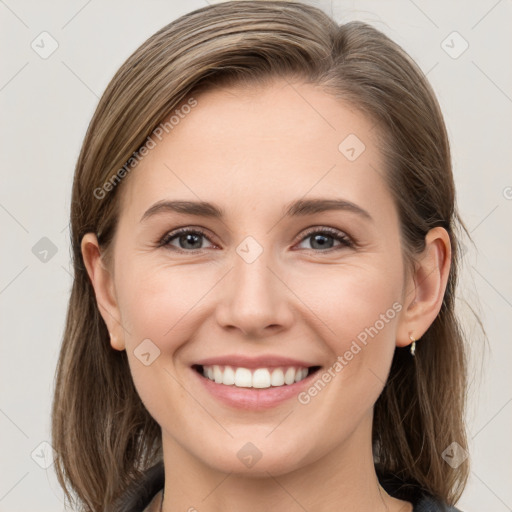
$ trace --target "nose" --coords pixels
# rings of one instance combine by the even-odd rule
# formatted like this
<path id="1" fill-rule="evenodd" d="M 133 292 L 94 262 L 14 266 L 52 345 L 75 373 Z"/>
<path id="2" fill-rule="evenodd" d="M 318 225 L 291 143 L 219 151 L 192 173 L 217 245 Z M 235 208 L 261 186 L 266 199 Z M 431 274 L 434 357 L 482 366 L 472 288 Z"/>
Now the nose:
<path id="1" fill-rule="evenodd" d="M 246 337 L 257 338 L 263 338 L 289 328 L 293 320 L 293 313 L 290 299 L 293 295 L 285 283 L 285 280 L 277 265 L 271 262 L 265 250 L 255 261 L 249 263 L 236 253 L 234 257 L 234 266 L 224 281 L 222 297 L 216 310 L 217 321 L 222 328 L 232 330 L 239 329 Z"/>

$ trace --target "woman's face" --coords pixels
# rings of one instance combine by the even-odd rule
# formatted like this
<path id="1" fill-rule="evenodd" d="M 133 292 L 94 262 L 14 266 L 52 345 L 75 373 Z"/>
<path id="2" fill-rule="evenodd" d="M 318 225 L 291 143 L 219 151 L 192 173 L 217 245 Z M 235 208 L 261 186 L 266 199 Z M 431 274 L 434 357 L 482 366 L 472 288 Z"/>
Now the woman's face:
<path id="1" fill-rule="evenodd" d="M 112 315 L 123 327 L 112 327 L 115 348 L 126 349 L 135 385 L 148 411 L 162 427 L 164 447 L 225 472 L 284 473 L 325 458 L 369 449 L 373 406 L 386 380 L 411 287 L 405 281 L 397 212 L 384 179 L 383 159 L 376 146 L 377 128 L 361 114 L 313 86 L 279 80 L 268 86 L 212 90 L 196 97 L 197 104 L 163 136 L 122 183 L 121 212 L 113 247 Z M 177 228 L 189 230 L 189 234 L 176 234 Z"/>

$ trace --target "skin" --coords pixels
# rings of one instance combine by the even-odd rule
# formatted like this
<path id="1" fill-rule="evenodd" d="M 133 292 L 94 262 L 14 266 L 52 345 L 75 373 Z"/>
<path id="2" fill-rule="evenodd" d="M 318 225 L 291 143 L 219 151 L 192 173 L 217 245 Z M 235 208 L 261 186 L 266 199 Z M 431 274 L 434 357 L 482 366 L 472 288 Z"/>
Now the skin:
<path id="1" fill-rule="evenodd" d="M 113 244 L 113 262 L 110 268 L 102 260 L 94 233 L 84 236 L 81 251 L 115 350 L 126 350 L 136 388 L 149 412 L 161 426 L 166 477 L 163 510 L 169 512 L 194 508 L 203 512 L 244 510 L 329 511 L 342 509 L 349 511 L 412 511 L 411 504 L 388 496 L 378 485 L 372 457 L 371 434 L 373 407 L 387 378 L 395 346 L 410 345 L 410 333 L 418 340 L 439 313 L 449 271 L 451 254 L 448 234 L 441 227 L 429 231 L 414 274 L 405 271 L 397 212 L 390 192 L 383 179 L 384 163 L 376 145 L 376 127 L 360 113 L 312 85 L 278 80 L 264 86 L 235 87 L 202 93 L 195 108 L 146 157 L 122 184 L 120 221 Z M 242 411 L 217 402 L 191 372 L 190 366 L 199 359 L 227 354 L 261 355 L 270 353 L 299 358 L 330 368 L 365 328 L 374 324 L 395 302 L 402 308 L 316 397 L 304 406 L 294 398 L 266 411 Z M 223 220 L 164 212 L 140 222 L 145 210 L 162 199 L 200 200 L 213 202 L 226 211 Z M 370 213 L 371 221 L 351 211 L 329 211 L 296 218 L 283 217 L 286 205 L 297 199 L 321 198 L 347 199 Z M 201 250 L 174 237 L 170 247 L 158 247 L 159 240 L 177 227 L 204 228 Z M 350 248 L 329 237 L 327 249 L 315 245 L 314 234 L 328 226 L 358 242 Z M 350 134 L 356 134 L 367 148 L 355 161 L 349 161 L 337 147 Z M 162 351 L 149 367 L 137 360 L 133 351 L 147 337 Z M 248 235 L 252 236 L 264 250 L 250 265 L 235 250 Z M 250 468 L 242 464 L 236 453 L 249 441 L 263 454 L 260 460 Z"/>

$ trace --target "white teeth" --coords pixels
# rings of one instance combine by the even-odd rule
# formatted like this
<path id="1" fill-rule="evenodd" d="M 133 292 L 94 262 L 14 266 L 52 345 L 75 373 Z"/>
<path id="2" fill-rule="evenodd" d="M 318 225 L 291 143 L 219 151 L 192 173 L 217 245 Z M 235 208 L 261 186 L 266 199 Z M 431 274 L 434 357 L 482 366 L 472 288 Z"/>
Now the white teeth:
<path id="1" fill-rule="evenodd" d="M 250 370 L 243 368 L 237 368 L 235 372 L 235 380 L 234 384 L 238 387 L 252 387 L 252 376 Z"/>
<path id="2" fill-rule="evenodd" d="M 284 378 L 285 384 L 289 385 L 295 382 L 295 373 L 296 373 L 294 368 L 288 368 L 286 371 L 285 375 L 284 373 Z"/>
<path id="3" fill-rule="evenodd" d="M 269 370 L 265 369 L 257 369 L 252 376 L 252 386 L 255 388 L 267 388 L 271 386 L 271 378 Z"/>
<path id="4" fill-rule="evenodd" d="M 259 368 L 253 371 L 243 367 L 235 368 L 228 366 L 213 365 L 213 366 L 203 366 L 203 375 L 214 382 L 226 385 L 233 385 L 237 387 L 256 388 L 262 388 L 277 387 L 285 385 L 289 385 L 302 380 L 308 375 L 308 368 L 301 368 L 291 367 L 270 369 L 266 368 Z"/>
<path id="5" fill-rule="evenodd" d="M 235 373 L 233 369 L 229 366 L 226 366 L 224 370 L 222 383 L 225 385 L 231 385 L 235 384 Z"/>
<path id="6" fill-rule="evenodd" d="M 271 385 L 274 386 L 283 386 L 285 382 L 284 379 L 284 374 L 282 370 L 280 369 L 276 369 L 272 372 L 271 381 Z"/>
<path id="7" fill-rule="evenodd" d="M 307 368 L 302 368 L 296 372 L 294 381 L 297 382 L 303 379 L 307 376 L 308 371 Z"/>
<path id="8" fill-rule="evenodd" d="M 214 381 L 217 383 L 223 383 L 223 373 L 220 368 L 220 367 L 215 365 L 213 368 Z"/>

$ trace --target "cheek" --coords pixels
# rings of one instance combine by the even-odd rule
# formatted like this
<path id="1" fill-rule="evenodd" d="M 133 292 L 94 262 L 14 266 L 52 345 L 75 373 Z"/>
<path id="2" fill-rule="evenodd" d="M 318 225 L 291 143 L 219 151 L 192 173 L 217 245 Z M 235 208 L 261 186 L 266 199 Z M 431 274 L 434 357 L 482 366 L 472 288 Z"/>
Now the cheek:
<path id="1" fill-rule="evenodd" d="M 376 255 L 371 255 L 338 265 L 305 262 L 283 269 L 279 274 L 294 293 L 282 295 L 282 300 L 289 301 L 289 307 L 298 310 L 297 325 L 289 327 L 294 330 L 307 322 L 319 331 L 334 355 L 340 355 L 349 349 L 353 340 L 363 341 L 376 338 L 375 329 L 379 331 L 379 339 L 391 332 L 390 328 L 394 323 L 396 309 L 393 305 L 401 295 L 401 270 L 397 264 Z M 171 353 L 194 334 L 193 330 L 198 328 L 200 317 L 214 314 L 216 293 L 211 293 L 215 287 L 223 285 L 219 281 L 226 271 L 210 265 L 188 265 L 157 263 L 133 257 L 120 261 L 116 286 L 122 321 L 126 335 L 126 347 L 133 349 L 145 339 L 149 339 L 166 352 Z"/>
<path id="2" fill-rule="evenodd" d="M 400 264 L 394 263 L 392 259 L 371 256 L 352 264 L 329 269 L 321 268 L 296 283 L 302 283 L 297 293 L 316 315 L 308 314 L 311 321 L 322 334 L 322 340 L 328 353 L 328 366 L 317 376 L 322 382 L 313 381 L 312 385 L 300 399 L 303 404 L 312 402 L 317 414 L 327 409 L 332 417 L 325 417 L 320 423 L 342 424 L 347 410 L 352 411 L 355 423 L 371 408 L 381 392 L 387 377 L 395 348 L 397 323 L 401 309 L 402 271 Z M 318 394 L 323 397 L 317 401 Z"/>
<path id="3" fill-rule="evenodd" d="M 199 308 L 205 295 L 215 285 L 216 279 L 212 272 L 204 271 L 183 265 L 148 264 L 134 258 L 125 265 L 118 278 L 118 301 L 124 326 L 128 332 L 126 343 L 132 347 L 147 337 L 159 346 L 168 350 L 183 337 L 189 324 L 189 318 Z"/>
<path id="4" fill-rule="evenodd" d="M 309 313 L 310 320 L 322 334 L 322 340 L 329 354 L 327 367 L 322 369 L 309 388 L 297 398 L 316 419 L 310 429 L 318 428 L 319 437 L 326 435 L 326 443 L 344 436 L 371 410 L 382 390 L 388 374 L 395 348 L 396 327 L 402 306 L 400 302 L 402 281 L 400 265 L 377 258 L 368 258 L 365 262 L 332 269 L 319 269 L 317 275 L 309 274 L 307 278 L 302 278 L 298 294 L 314 313 Z M 333 426 L 330 438 L 325 429 L 326 424 Z M 346 417 L 350 410 L 350 420 Z"/>
<path id="5" fill-rule="evenodd" d="M 164 424 L 172 430 L 181 428 L 179 418 L 172 416 L 167 416 L 165 404 L 187 404 L 191 399 L 177 381 L 182 377 L 177 375 L 172 360 L 179 351 L 194 335 L 198 327 L 197 316 L 201 310 L 205 295 L 219 279 L 213 272 L 201 271 L 186 265 L 166 265 L 135 256 L 131 258 L 119 259 L 119 272 L 116 267 L 118 302 L 125 333 L 126 350 L 133 380 L 138 393 L 146 408 L 160 424 Z M 192 402 L 188 414 L 195 418 L 197 412 Z"/>
<path id="6" fill-rule="evenodd" d="M 365 262 L 330 267 L 322 266 L 293 278 L 294 290 L 325 327 L 326 337 L 334 351 L 338 354 L 347 349 L 352 339 L 364 339 L 364 333 L 373 326 L 379 331 L 390 331 L 389 327 L 397 321 L 397 302 L 400 298 L 402 289 L 401 270 L 398 265 L 393 265 L 389 262 L 381 261 L 377 262 L 379 258 L 367 258 Z"/>

